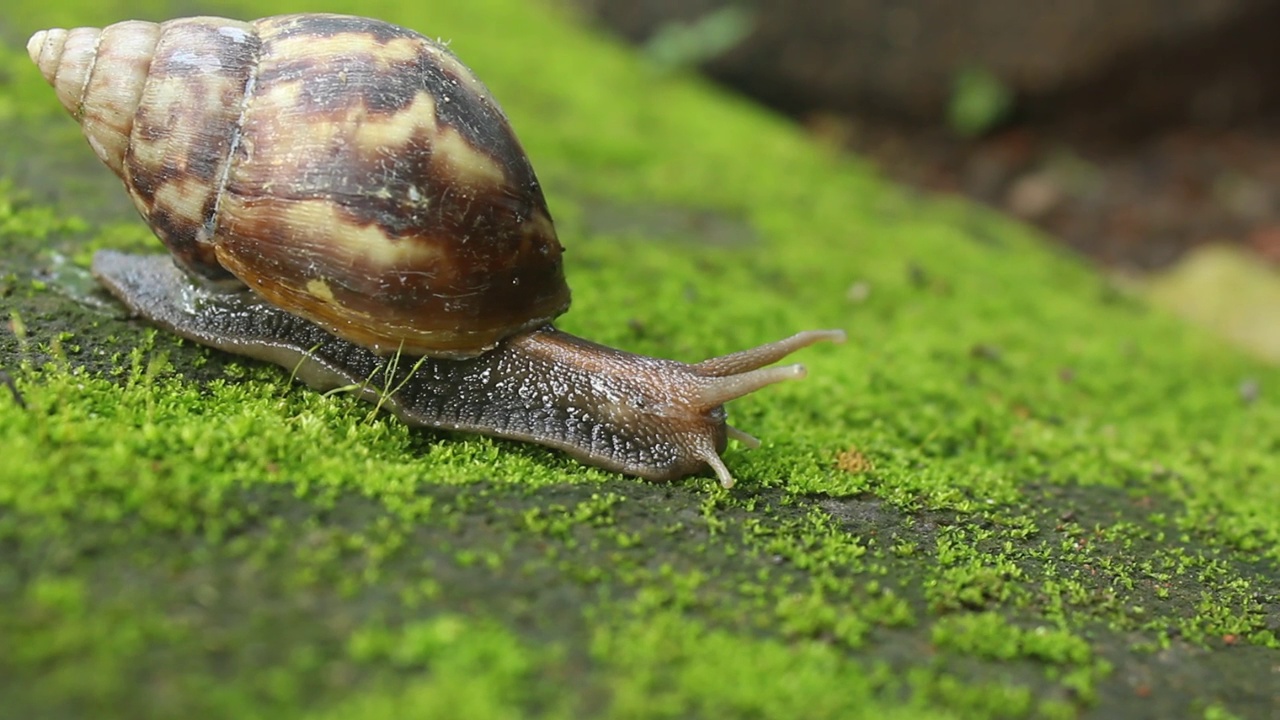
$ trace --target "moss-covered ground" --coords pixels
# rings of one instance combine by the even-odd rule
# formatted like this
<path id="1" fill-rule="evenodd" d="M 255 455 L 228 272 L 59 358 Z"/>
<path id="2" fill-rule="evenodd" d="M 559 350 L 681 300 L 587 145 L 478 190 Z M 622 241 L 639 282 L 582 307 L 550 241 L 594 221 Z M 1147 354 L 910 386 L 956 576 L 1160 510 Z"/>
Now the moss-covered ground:
<path id="1" fill-rule="evenodd" d="M 811 375 L 733 404 L 730 419 L 766 444 L 726 454 L 740 484 L 727 492 L 707 476 L 659 486 L 583 467 L 557 453 L 527 445 L 409 429 L 343 394 L 324 396 L 288 382 L 287 373 L 184 344 L 126 318 L 86 277 L 93 248 L 157 249 L 112 176 L 99 165 L 21 49 L 35 28 L 207 12 L 251 16 L 245 5 L 14 1 L 0 18 L 0 361 L 16 390 L 0 394 L 0 716 L 58 718 L 750 717 L 755 718 L 1280 717 L 1280 373 L 1130 299 L 1020 226 L 963 203 L 915 196 L 814 144 L 785 122 L 682 76 L 661 73 L 545 4 L 492 0 L 425 4 L 272 1 L 272 11 L 357 9 L 446 38 L 502 99 L 543 180 L 565 244 L 575 302 L 562 327 L 637 352 L 693 361 L 812 327 L 845 327 L 851 342 L 804 351 Z"/>

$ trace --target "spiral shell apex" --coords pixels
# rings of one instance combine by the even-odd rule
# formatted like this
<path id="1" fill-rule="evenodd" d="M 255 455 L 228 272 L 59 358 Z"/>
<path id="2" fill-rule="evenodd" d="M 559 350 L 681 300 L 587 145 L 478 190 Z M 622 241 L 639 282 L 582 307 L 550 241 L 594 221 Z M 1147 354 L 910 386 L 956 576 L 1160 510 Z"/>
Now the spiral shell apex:
<path id="1" fill-rule="evenodd" d="M 34 33 L 27 46 L 30 57 L 53 87 L 62 106 L 81 123 L 84 133 L 98 157 L 119 176 L 123 177 L 123 158 L 128 146 L 130 128 L 159 31 L 159 25 L 143 22 L 125 22 L 102 30 L 97 28 L 53 29 Z M 85 97 L 92 97 L 94 101 L 86 106 Z"/>
<path id="2" fill-rule="evenodd" d="M 540 185 L 502 110 L 482 83 L 444 47 L 413 31 L 372 19 L 318 13 L 241 21 L 206 17 L 37 32 L 28 43 L 29 54 L 103 162 L 121 178 L 140 213 L 185 270 L 210 281 L 237 279 L 273 304 L 375 351 L 471 357 L 492 347 L 503 338 L 547 322 L 568 308 L 569 293 L 563 277 L 562 252 Z"/>

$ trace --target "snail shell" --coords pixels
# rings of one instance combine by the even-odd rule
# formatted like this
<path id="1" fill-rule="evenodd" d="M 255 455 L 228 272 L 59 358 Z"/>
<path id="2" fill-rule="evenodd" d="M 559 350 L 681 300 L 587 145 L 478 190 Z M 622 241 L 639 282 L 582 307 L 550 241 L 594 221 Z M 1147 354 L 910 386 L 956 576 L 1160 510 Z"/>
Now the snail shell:
<path id="1" fill-rule="evenodd" d="M 27 50 L 81 128 L 97 156 L 123 180 L 136 207 L 183 268 L 205 281 L 243 283 L 275 305 L 379 354 L 396 352 L 463 358 L 480 354 L 510 335 L 545 324 L 568 308 L 569 292 L 562 269 L 562 250 L 537 178 L 506 117 L 484 85 L 444 46 L 410 30 L 372 19 L 322 14 L 271 17 L 249 22 L 207 17 L 38 32 Z"/>

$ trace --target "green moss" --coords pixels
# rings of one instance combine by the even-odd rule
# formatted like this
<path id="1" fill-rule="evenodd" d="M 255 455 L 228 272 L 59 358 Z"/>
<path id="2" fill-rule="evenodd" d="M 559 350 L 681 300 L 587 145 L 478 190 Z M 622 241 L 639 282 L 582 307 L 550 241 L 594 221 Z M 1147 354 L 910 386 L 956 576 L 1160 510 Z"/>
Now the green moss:
<path id="1" fill-rule="evenodd" d="M 602 627 L 592 636 L 592 655 L 608 669 L 607 685 L 612 695 L 611 716 L 648 718 L 721 717 L 790 718 L 801 708 L 807 717 L 824 718 L 869 717 L 948 717 L 952 714 L 920 703 L 902 704 L 877 698 L 876 691 L 892 685 L 890 674 L 882 669 L 866 669 L 822 643 L 802 642 L 785 644 L 775 641 L 754 641 L 728 633 L 708 629 L 673 612 L 663 612 L 616 628 Z"/>
<path id="2" fill-rule="evenodd" d="M 501 97 L 545 184 L 565 242 L 575 303 L 563 327 L 631 350 L 692 361 L 810 327 L 846 327 L 851 343 L 806 350 L 809 377 L 733 403 L 732 423 L 766 440 L 759 451 L 732 447 L 725 458 L 741 482 L 728 492 L 706 476 L 658 486 L 583 467 L 558 453 L 526 445 L 409 429 L 341 393 L 321 395 L 291 384 L 284 372 L 180 343 L 129 320 L 91 284 L 84 269 L 95 247 L 154 248 L 113 178 L 95 160 L 21 50 L 32 28 L 191 12 L 179 6 L 17 4 L 0 27 L 0 131 L 13 140 L 0 150 L 1 366 L 14 377 L 27 407 L 0 391 L 0 608 L 0 678 L 0 695 L 26 716 L 396 717 L 441 708 L 470 716 L 1071 717 L 1086 713 L 1266 717 L 1273 712 L 1280 642 L 1280 373 L 1134 302 L 1021 227 L 963 203 L 915 196 L 885 185 L 856 160 L 830 156 L 785 123 L 687 77 L 661 72 L 540 5 L 489 0 L 412 10 L 385 3 L 361 8 L 449 39 Z"/>

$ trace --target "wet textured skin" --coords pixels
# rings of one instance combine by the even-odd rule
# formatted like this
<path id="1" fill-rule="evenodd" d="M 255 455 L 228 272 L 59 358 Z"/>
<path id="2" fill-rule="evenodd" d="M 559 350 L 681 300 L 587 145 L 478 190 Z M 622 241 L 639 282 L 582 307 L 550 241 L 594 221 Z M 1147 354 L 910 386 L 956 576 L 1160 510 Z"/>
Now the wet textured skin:
<path id="1" fill-rule="evenodd" d="M 94 257 L 93 274 L 132 311 L 159 326 L 201 344 L 280 365 L 317 390 L 348 388 L 412 424 L 534 442 L 563 450 L 585 463 L 655 481 L 672 481 L 712 466 L 726 488 L 734 483 L 720 459 L 730 433 L 757 446 L 758 441 L 726 425 L 725 402 L 770 384 L 804 375 L 801 365 L 762 368 L 801 348 L 822 340 L 843 340 L 843 332 L 805 332 L 775 343 L 692 364 L 635 355 L 577 338 L 547 325 L 506 339 L 490 351 L 471 359 L 381 357 L 368 349 L 335 337 L 316 325 L 267 303 L 250 291 L 212 292 L 185 275 L 167 255 L 141 256 L 102 250 Z"/>

